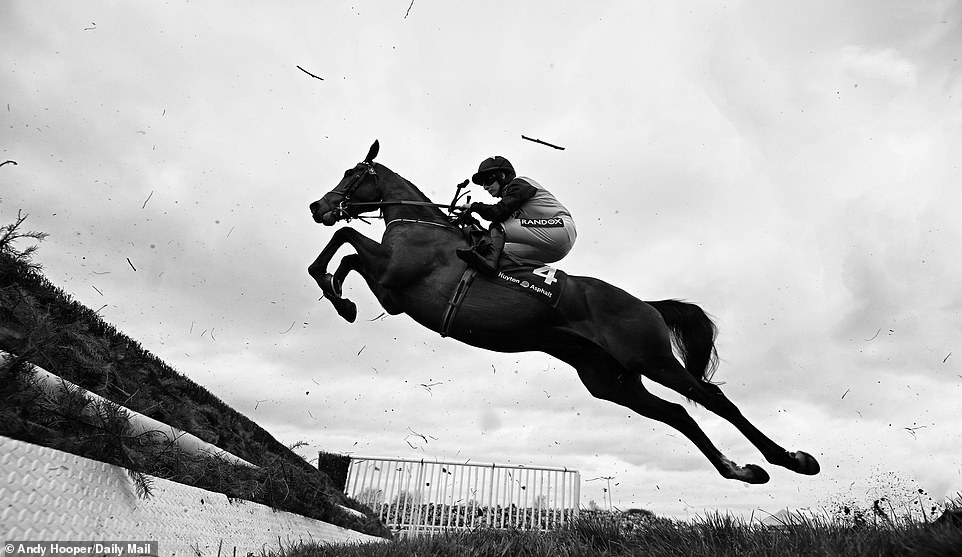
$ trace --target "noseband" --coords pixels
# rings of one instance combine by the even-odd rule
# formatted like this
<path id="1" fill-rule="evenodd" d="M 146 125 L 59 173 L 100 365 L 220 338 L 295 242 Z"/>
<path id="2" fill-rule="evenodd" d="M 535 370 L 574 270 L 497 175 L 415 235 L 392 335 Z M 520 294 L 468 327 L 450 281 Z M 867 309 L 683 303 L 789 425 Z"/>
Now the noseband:
<path id="1" fill-rule="evenodd" d="M 373 162 L 365 161 L 361 161 L 355 168 L 356 171 L 359 167 L 363 169 L 354 176 L 351 181 L 340 194 L 343 197 L 333 210 L 337 220 L 345 220 L 349 222 L 353 217 L 347 210 L 353 207 L 359 207 L 380 205 L 380 202 L 352 202 L 351 198 L 354 193 L 361 185 L 367 176 L 373 176 L 375 187 L 378 193 L 378 198 L 382 197 L 378 180 L 378 176 L 375 170 Z"/>

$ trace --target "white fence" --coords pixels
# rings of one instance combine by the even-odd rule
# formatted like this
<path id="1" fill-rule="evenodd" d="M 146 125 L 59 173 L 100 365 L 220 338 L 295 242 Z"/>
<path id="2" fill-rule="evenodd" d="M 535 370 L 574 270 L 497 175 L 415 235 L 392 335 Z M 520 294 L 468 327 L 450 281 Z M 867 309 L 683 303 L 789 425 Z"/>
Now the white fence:
<path id="1" fill-rule="evenodd" d="M 390 530 L 406 534 L 430 534 L 439 531 L 485 527 L 494 528 L 547 529 L 558 527 L 578 515 L 580 496 L 580 472 L 561 468 L 531 467 L 366 457 L 351 457 L 345 491 L 347 495 L 371 507 Z"/>

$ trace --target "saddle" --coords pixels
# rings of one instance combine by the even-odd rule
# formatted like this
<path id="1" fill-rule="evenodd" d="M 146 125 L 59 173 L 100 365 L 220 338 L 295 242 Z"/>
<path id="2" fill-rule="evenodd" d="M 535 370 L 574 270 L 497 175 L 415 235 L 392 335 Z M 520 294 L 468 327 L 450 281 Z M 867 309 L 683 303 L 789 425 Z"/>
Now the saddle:
<path id="1" fill-rule="evenodd" d="M 501 262 L 497 273 L 491 276 L 481 275 L 481 279 L 495 285 L 534 297 L 553 308 L 557 306 L 563 293 L 568 278 L 565 272 L 538 261 L 521 258 L 505 252 L 501 257 Z M 439 331 L 442 337 L 448 336 L 459 308 L 472 283 L 480 273 L 473 267 L 467 266 L 452 294 L 445 309 Z M 478 226 L 465 226 L 461 227 L 466 240 L 474 244 L 484 235 L 485 231 Z"/>

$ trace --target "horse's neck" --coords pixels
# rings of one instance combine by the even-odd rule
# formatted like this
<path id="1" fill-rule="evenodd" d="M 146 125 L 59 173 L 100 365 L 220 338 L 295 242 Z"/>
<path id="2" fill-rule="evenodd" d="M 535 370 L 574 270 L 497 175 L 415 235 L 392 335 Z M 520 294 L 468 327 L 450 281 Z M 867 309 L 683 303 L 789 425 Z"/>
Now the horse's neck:
<path id="1" fill-rule="evenodd" d="M 383 202 L 399 201 L 411 201 L 429 203 L 433 202 L 413 184 L 385 167 L 383 167 L 383 172 L 380 168 L 377 173 L 383 177 L 381 186 Z M 409 205 L 386 205 L 383 210 L 385 220 L 404 219 L 424 220 L 440 222 L 446 222 L 446 216 L 438 208 L 429 206 Z"/>

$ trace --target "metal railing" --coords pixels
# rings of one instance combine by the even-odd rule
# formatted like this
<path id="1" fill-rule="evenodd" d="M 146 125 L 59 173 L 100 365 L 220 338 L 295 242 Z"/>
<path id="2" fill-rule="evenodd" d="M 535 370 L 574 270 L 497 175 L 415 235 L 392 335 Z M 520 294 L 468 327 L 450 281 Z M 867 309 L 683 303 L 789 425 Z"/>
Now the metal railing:
<path id="1" fill-rule="evenodd" d="M 578 471 L 560 468 L 513 466 L 464 462 L 434 461 L 352 456 L 348 472 L 345 494 L 371 507 L 387 527 L 402 534 L 432 534 L 436 532 L 459 529 L 490 528 L 549 529 L 560 526 L 578 515 L 580 496 L 580 475 Z"/>

